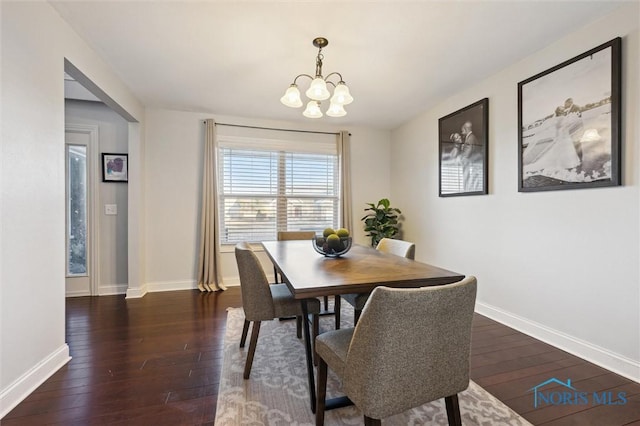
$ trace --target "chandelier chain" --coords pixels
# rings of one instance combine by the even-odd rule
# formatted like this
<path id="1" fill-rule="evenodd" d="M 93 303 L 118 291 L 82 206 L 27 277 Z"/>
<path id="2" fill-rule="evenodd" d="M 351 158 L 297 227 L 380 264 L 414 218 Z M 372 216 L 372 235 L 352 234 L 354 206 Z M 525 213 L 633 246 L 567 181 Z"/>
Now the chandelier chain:
<path id="1" fill-rule="evenodd" d="M 322 77 L 322 68 L 323 62 L 324 57 L 322 53 L 322 49 L 320 46 L 319 51 L 316 60 L 316 77 Z"/>

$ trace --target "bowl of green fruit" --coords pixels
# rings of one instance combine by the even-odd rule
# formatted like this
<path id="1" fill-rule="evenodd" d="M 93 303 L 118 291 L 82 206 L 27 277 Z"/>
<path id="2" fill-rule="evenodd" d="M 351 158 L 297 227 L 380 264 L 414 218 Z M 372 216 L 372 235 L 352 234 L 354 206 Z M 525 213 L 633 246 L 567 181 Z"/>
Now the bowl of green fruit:
<path id="1" fill-rule="evenodd" d="M 323 231 L 323 236 L 317 236 L 312 239 L 312 244 L 316 252 L 317 252 L 327 257 L 338 257 L 348 252 L 352 244 L 352 240 L 347 229 L 342 228 L 335 230 L 331 228 L 328 228 Z"/>

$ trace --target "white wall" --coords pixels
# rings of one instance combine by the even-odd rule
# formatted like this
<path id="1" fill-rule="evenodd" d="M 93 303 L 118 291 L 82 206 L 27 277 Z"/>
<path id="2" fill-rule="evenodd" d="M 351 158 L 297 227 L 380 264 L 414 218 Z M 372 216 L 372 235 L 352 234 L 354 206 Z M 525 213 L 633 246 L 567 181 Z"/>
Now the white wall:
<path id="1" fill-rule="evenodd" d="M 188 288 L 195 288 L 198 247 L 198 229 L 200 221 L 200 196 L 204 134 L 203 119 L 214 118 L 218 122 L 305 130 L 336 131 L 341 129 L 335 127 L 314 125 L 303 127 L 287 123 L 219 116 L 212 114 L 155 109 L 147 109 L 146 121 L 148 130 L 146 148 L 146 245 L 147 265 L 146 270 L 147 290 L 152 291 Z M 390 178 L 389 155 L 390 132 L 363 128 L 348 128 L 351 132 L 354 208 L 354 237 L 356 241 L 366 243 L 360 220 L 365 203 L 388 195 Z M 238 283 L 233 247 L 226 247 L 222 257 L 222 273 L 225 284 L 230 285 Z M 266 256 L 262 256 L 266 269 L 270 268 Z"/>
<path id="2" fill-rule="evenodd" d="M 479 311 L 636 380 L 640 380 L 639 172 L 638 69 L 638 3 L 633 3 L 569 36 L 482 82 L 455 95 L 392 132 L 392 196 L 407 218 L 404 235 L 417 243 L 416 258 L 462 273 L 476 275 L 479 281 L 478 307 Z M 517 83 L 616 37 L 623 36 L 623 186 L 610 188 L 524 193 L 517 193 Z M 484 97 L 489 97 L 490 195 L 438 198 L 438 119 Z"/>
<path id="3" fill-rule="evenodd" d="M 64 223 L 64 110 L 63 74 L 65 57 L 69 60 L 138 120 L 143 120 L 143 108 L 105 63 L 68 26 L 47 2 L 1 2 L 1 85 L 2 89 L 1 222 L 0 368 L 0 418 L 69 359 L 68 347 L 65 342 Z"/>
<path id="4" fill-rule="evenodd" d="M 127 219 L 128 211 L 128 184 L 108 182 L 102 182 L 102 169 L 94 171 L 99 184 L 98 202 L 99 208 L 97 214 L 99 218 L 99 284 L 98 295 L 125 293 L 127 289 L 128 223 Z M 101 102 L 92 102 L 72 100 L 65 100 L 65 122 L 77 124 L 93 124 L 98 126 L 98 147 L 95 147 L 94 155 L 98 156 L 100 168 L 102 167 L 101 153 L 128 153 L 128 123 L 118 114 Z M 104 215 L 104 204 L 117 204 L 117 215 Z"/>

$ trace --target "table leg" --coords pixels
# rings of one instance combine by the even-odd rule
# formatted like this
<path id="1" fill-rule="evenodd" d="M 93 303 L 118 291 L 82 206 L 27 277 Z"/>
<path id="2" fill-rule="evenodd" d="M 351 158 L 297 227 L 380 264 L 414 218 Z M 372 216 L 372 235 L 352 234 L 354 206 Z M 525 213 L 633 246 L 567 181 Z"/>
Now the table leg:
<path id="1" fill-rule="evenodd" d="M 314 373 L 313 356 L 311 342 L 311 335 L 309 327 L 309 315 L 307 301 L 303 299 L 301 302 L 303 317 L 303 327 L 305 343 L 306 360 L 307 364 L 309 391 L 312 414 L 316 412 L 316 397 Z"/>

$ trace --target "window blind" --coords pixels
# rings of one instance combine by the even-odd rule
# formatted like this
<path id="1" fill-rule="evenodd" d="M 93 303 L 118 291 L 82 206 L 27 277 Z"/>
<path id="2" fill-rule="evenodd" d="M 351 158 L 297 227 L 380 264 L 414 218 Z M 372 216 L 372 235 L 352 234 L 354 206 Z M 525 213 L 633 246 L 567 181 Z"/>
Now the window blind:
<path id="1" fill-rule="evenodd" d="M 441 167 L 441 192 L 444 194 L 450 194 L 455 193 L 464 192 L 463 171 L 461 167 L 457 165 L 453 164 L 449 162 L 442 162 Z"/>
<path id="2" fill-rule="evenodd" d="M 451 194 L 465 192 L 480 191 L 482 188 L 483 165 L 479 162 L 469 164 L 462 166 L 452 162 L 445 162 L 443 161 L 441 165 L 441 192 L 444 194 Z M 465 174 L 464 166 L 469 168 Z"/>
<path id="3" fill-rule="evenodd" d="M 321 233 L 326 227 L 337 227 L 339 220 L 339 172 L 335 138 L 330 136 L 323 142 L 303 143 L 294 141 L 231 137 L 219 138 L 218 172 L 219 182 L 221 244 L 232 244 L 242 241 L 253 242 L 276 239 L 278 231 L 312 230 Z"/>

